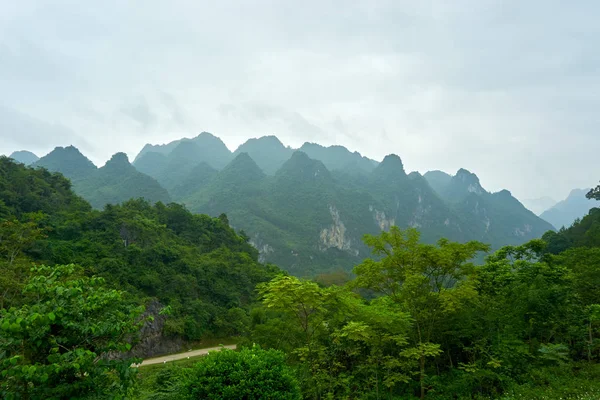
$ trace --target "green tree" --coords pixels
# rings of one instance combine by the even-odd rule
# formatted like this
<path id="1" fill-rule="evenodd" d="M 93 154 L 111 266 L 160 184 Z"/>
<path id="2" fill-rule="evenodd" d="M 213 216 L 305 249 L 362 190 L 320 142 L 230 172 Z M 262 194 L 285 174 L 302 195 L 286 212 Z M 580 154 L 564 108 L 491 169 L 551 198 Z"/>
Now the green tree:
<path id="1" fill-rule="evenodd" d="M 586 195 L 587 198 L 595 200 L 600 201 L 600 185 L 597 186 L 589 191 Z"/>
<path id="2" fill-rule="evenodd" d="M 469 299 L 477 295 L 474 287 L 472 259 L 480 252 L 488 250 L 488 246 L 475 241 L 464 244 L 456 243 L 441 238 L 437 246 L 420 243 L 420 233 L 414 229 L 402 230 L 394 226 L 387 232 L 383 232 L 378 236 L 366 235 L 365 240 L 379 260 L 367 259 L 353 270 L 357 276 L 353 286 L 373 290 L 378 293 L 389 296 L 401 311 L 408 312 L 413 319 L 414 327 L 411 339 L 411 347 L 403 351 L 402 355 L 408 359 L 417 361 L 421 398 L 425 397 L 426 359 L 441 354 L 440 344 L 434 342 L 436 330 L 443 319 L 453 314 Z"/>
<path id="3" fill-rule="evenodd" d="M 38 226 L 38 222 L 43 218 L 43 214 L 40 213 L 26 214 L 26 221 L 22 222 L 16 219 L 8 219 L 0 222 L 0 308 L 10 307 L 19 295 L 25 280 L 28 274 L 29 265 L 29 261 L 23 258 L 23 254 L 26 250 L 30 249 L 35 242 L 41 238 L 45 237 L 44 230 Z"/>
<path id="4" fill-rule="evenodd" d="M 250 348 L 245 348 L 240 351 L 235 351 L 224 349 L 218 352 L 212 352 L 196 365 L 191 373 L 187 387 L 187 393 L 191 399 L 229 400 L 247 399 L 252 400 L 268 399 L 276 400 L 297 400 L 301 398 L 299 386 L 290 368 L 285 365 L 285 353 L 274 350 L 262 350 L 257 345 Z"/>
<path id="5" fill-rule="evenodd" d="M 130 305 L 126 300 L 123 292 L 106 288 L 103 278 L 83 276 L 81 269 L 73 265 L 51 267 L 42 266 L 37 268 L 23 290 L 23 296 L 32 301 L 19 308 L 3 309 L 0 315 L 0 393 L 5 399 L 62 399 L 85 398 L 125 398 L 134 381 L 136 370 L 130 366 L 136 360 L 111 357 L 111 353 L 125 351 L 131 348 L 129 342 L 139 327 L 138 318 L 143 309 Z"/>

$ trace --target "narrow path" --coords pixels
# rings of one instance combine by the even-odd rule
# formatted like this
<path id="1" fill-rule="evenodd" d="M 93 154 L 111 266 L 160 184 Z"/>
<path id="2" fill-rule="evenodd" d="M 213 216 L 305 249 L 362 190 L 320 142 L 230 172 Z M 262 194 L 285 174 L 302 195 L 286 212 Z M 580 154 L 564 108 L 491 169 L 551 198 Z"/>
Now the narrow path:
<path id="1" fill-rule="evenodd" d="M 211 351 L 219 351 L 223 348 L 232 349 L 236 349 L 236 345 L 227 345 L 225 346 L 221 346 L 201 349 L 193 350 L 183 353 L 172 354 L 143 360 L 141 364 L 135 366 L 144 366 L 149 365 L 169 362 L 207 354 Z"/>

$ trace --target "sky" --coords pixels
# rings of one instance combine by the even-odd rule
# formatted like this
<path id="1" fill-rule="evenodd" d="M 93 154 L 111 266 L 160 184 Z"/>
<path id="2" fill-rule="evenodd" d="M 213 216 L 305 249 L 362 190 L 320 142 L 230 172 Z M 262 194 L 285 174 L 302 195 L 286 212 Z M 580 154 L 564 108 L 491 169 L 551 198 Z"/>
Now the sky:
<path id="1" fill-rule="evenodd" d="M 421 0 L 280 0 L 160 1 L 0 0 L 0 154 L 25 149 L 42 156 L 56 146 L 74 145 L 100 166 L 114 153 L 124 150 L 132 160 L 145 143 L 162 143 L 208 131 L 220 137 L 232 150 L 249 138 L 276 134 L 284 144 L 296 147 L 307 141 L 328 145 L 338 144 L 380 161 L 389 152 L 400 155 L 408 171 L 442 170 L 453 174 L 461 167 L 476 173 L 487 191 L 509 190 L 520 199 L 548 196 L 561 200 L 574 188 L 594 186 L 600 177 L 600 50 L 599 2 L 592 0 Z"/>

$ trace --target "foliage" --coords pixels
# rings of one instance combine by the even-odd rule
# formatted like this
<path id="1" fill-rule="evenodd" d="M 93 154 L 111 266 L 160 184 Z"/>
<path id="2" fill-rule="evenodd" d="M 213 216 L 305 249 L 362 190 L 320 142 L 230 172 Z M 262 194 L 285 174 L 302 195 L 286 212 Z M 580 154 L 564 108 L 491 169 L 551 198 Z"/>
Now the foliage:
<path id="1" fill-rule="evenodd" d="M 293 400 L 301 398 L 298 384 L 291 370 L 286 366 L 284 353 L 274 350 L 262 350 L 257 346 L 239 351 L 224 350 L 210 353 L 197 364 L 190 375 L 187 390 L 190 398 L 195 399 L 233 400 L 242 399 L 282 399 Z"/>
<path id="2" fill-rule="evenodd" d="M 598 304 L 600 260 L 597 248 L 573 248 L 559 255 L 549 255 L 545 241 L 535 240 L 520 246 L 506 246 L 488 256 L 482 265 L 475 265 L 470 261 L 489 247 L 478 242 L 457 243 L 441 239 L 437 245 L 423 244 L 415 229 L 401 230 L 392 226 L 389 232 L 365 237 L 365 241 L 374 251 L 374 256 L 355 267 L 356 278 L 344 286 L 333 285 L 326 287 L 284 275 L 260 286 L 264 307 L 252 310 L 249 341 L 286 351 L 291 364 L 296 367 L 305 398 L 410 398 L 414 396 L 436 399 L 473 398 L 496 398 L 504 392 L 527 393 L 527 382 L 554 368 L 568 368 L 574 361 L 592 363 L 600 359 L 600 308 Z M 580 387 L 569 387 L 569 393 L 583 393 Z M 547 390 L 562 393 L 558 383 Z"/>
<path id="3" fill-rule="evenodd" d="M 600 247 L 600 208 L 592 208 L 588 214 L 581 219 L 576 221 L 568 228 L 561 229 L 557 232 L 550 231 L 544 234 L 542 238 L 548 243 L 547 253 L 558 254 L 571 248 L 580 247 Z"/>
<path id="4" fill-rule="evenodd" d="M 72 265 L 51 267 L 42 266 L 34 269 L 34 273 L 23 290 L 23 295 L 31 300 L 21 308 L 2 309 L 0 316 L 0 392 L 3 398 L 10 399 L 30 398 L 34 399 L 95 398 L 126 398 L 134 379 L 135 369 L 131 368 L 132 359 L 111 359 L 109 352 L 130 350 L 131 346 L 129 342 L 139 326 L 136 322 L 141 312 L 141 308 L 131 306 L 122 292 L 106 288 L 103 278 L 83 276 L 81 269 Z"/>
<path id="5" fill-rule="evenodd" d="M 169 203 L 171 198 L 168 192 L 154 179 L 136 170 L 129 162 L 125 153 L 116 153 L 103 167 L 93 171 L 82 179 L 75 181 L 74 186 L 75 192 L 87 200 L 94 208 L 101 209 L 107 204 L 118 204 L 133 198 L 143 198 L 152 203 L 160 202 Z"/>
<path id="6" fill-rule="evenodd" d="M 403 226 L 418 226 L 426 243 L 435 243 L 444 236 L 456 241 L 483 240 L 498 248 L 507 244 L 519 244 L 539 236 L 553 227 L 527 210 L 507 192 L 471 194 L 468 183 L 464 186 L 459 176 L 451 179 L 461 201 L 456 202 L 435 192 L 424 178 L 418 174 L 407 175 L 398 156 L 389 156 L 379 164 L 339 146 L 323 147 L 309 142 L 296 151 L 285 147 L 273 136 L 248 141 L 232 155 L 221 157 L 225 164 L 218 167 L 210 162 L 207 154 L 200 155 L 194 140 L 181 141 L 158 147 L 148 145 L 135 162 L 136 167 L 158 179 L 176 201 L 182 202 L 193 211 L 216 216 L 225 212 L 234 226 L 247 232 L 252 241 L 261 251 L 262 261 L 273 262 L 296 276 L 309 277 L 338 270 L 349 273 L 353 266 L 369 255 L 369 249 L 360 240 L 365 233 L 376 234 L 392 225 Z"/>
<path id="7" fill-rule="evenodd" d="M 90 206 L 82 199 L 74 195 L 71 190 L 71 183 L 61 175 L 51 173 L 44 169 L 32 169 L 16 163 L 4 156 L 0 156 L 0 218 L 7 219 L 11 217 L 20 219 L 24 215 L 28 213 L 40 212 L 46 214 L 55 213 L 63 211 L 72 213 L 89 210 Z"/>
<path id="8" fill-rule="evenodd" d="M 389 296 L 390 300 L 397 304 L 399 310 L 409 313 L 414 321 L 414 329 L 411 336 L 410 347 L 402 351 L 401 356 L 418 363 L 422 399 L 425 394 L 425 359 L 438 356 L 442 351 L 439 344 L 433 342 L 436 329 L 442 321 L 458 311 L 467 301 L 476 296 L 473 282 L 469 277 L 474 265 L 468 263 L 479 251 L 487 251 L 488 246 L 478 242 L 471 242 L 464 244 L 450 242 L 444 239 L 440 240 L 437 246 L 423 244 L 419 243 L 419 232 L 414 229 L 403 231 L 394 226 L 387 232 L 383 232 L 378 236 L 366 236 L 365 241 L 373 250 L 374 254 L 384 256 L 380 261 L 366 260 L 354 269 L 357 278 L 353 285 L 371 290 Z"/>
<path id="9" fill-rule="evenodd" d="M 600 185 L 597 186 L 589 191 L 586 195 L 587 198 L 595 200 L 600 201 Z"/>
<path id="10" fill-rule="evenodd" d="M 76 263 L 89 271 L 105 278 L 108 284 L 129 291 L 140 305 L 153 297 L 172 309 L 162 333 L 190 340 L 198 340 L 206 336 L 239 335 L 244 331 L 247 320 L 247 310 L 256 297 L 254 287 L 276 275 L 279 270 L 275 267 L 258 263 L 257 251 L 228 225 L 227 219 L 192 214 L 182 206 L 175 204 L 151 204 L 143 200 L 132 200 L 120 205 L 107 205 L 103 211 L 95 211 L 69 190 L 69 182 L 59 175 L 53 175 L 41 169 L 32 169 L 1 158 L 0 165 L 7 174 L 0 177 L 1 201 L 8 206 L 5 222 L 0 223 L 0 266 L 4 272 L 0 277 L 0 290 L 6 295 L 3 300 L 5 306 L 18 303 L 18 290 L 25 280 L 32 262 L 50 265 Z M 35 182 L 33 186 L 18 186 L 23 182 Z M 30 214 L 34 209 L 40 209 L 44 214 Z"/>

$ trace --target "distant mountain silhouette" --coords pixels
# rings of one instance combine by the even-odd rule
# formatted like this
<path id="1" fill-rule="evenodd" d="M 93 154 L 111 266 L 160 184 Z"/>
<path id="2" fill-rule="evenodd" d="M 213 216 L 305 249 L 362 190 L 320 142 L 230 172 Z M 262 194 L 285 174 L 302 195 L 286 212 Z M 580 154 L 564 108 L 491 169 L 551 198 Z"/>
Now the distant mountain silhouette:
<path id="1" fill-rule="evenodd" d="M 18 162 L 28 166 L 34 163 L 39 160 L 39 157 L 33 153 L 28 151 L 23 150 L 21 151 L 16 151 L 12 153 L 9 157 Z"/>
<path id="2" fill-rule="evenodd" d="M 586 195 L 590 189 L 573 189 L 565 200 L 559 202 L 542 213 L 540 215 L 541 218 L 552 224 L 555 228 L 559 229 L 562 227 L 570 227 L 576 219 L 584 217 L 592 207 L 599 207 L 596 201 L 586 199 Z"/>

